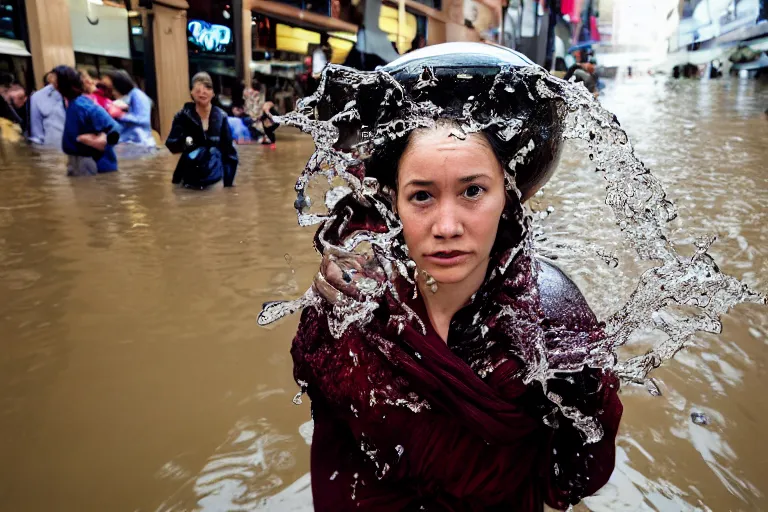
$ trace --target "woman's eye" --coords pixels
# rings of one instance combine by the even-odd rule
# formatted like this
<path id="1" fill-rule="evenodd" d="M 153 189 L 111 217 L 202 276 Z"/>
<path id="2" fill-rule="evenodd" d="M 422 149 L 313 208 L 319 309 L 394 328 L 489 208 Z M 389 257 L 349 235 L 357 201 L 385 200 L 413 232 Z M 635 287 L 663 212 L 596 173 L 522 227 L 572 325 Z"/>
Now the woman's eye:
<path id="1" fill-rule="evenodd" d="M 416 201 L 417 202 L 424 202 L 429 200 L 431 196 L 428 192 L 424 191 L 418 191 L 412 195 L 412 200 Z"/>
<path id="2" fill-rule="evenodd" d="M 471 185 L 466 189 L 464 193 L 465 197 L 471 198 L 475 198 L 479 196 L 484 190 L 481 186 L 477 185 Z"/>

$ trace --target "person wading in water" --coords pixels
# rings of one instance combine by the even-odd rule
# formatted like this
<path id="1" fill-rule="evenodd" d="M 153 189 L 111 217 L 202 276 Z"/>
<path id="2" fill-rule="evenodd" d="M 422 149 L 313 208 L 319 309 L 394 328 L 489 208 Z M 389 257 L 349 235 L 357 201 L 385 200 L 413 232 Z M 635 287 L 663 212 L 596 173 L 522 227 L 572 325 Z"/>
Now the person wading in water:
<path id="1" fill-rule="evenodd" d="M 577 286 L 558 267 L 533 255 L 523 204 L 549 179 L 559 160 L 563 127 L 557 97 L 538 92 L 534 65 L 518 53 L 471 43 L 460 51 L 444 53 L 438 46 L 415 51 L 385 67 L 374 76 L 330 68 L 322 95 L 315 96 L 303 110 L 320 122 L 332 119 L 339 131 L 333 150 L 361 156 L 362 164 L 350 164 L 346 171 L 362 184 L 363 193 L 349 193 L 329 205 L 330 214 L 316 234 L 315 245 L 324 257 L 310 294 L 313 305 L 305 308 L 291 350 L 296 381 L 311 398 L 314 430 L 310 460 L 314 509 L 320 512 L 421 510 L 542 512 L 545 503 L 562 510 L 601 489 L 614 469 L 615 439 L 622 413 L 618 379 L 612 370 L 582 364 L 606 335 Z M 354 252 L 355 241 L 385 235 L 397 226 L 396 237 L 368 252 Z M 374 147 L 353 143 L 359 130 L 374 130 Z M 542 380 L 530 377 L 544 360 L 545 371 L 561 370 Z M 332 167 L 313 157 L 305 173 Z M 365 322 L 338 323 L 368 308 Z M 354 105 L 357 115 L 341 116 L 338 109 Z M 357 103 L 343 95 L 356 93 Z M 300 195 L 296 208 L 306 207 Z"/>
<path id="2" fill-rule="evenodd" d="M 182 153 L 172 178 L 172 183 L 181 184 L 190 188 L 204 188 L 223 180 L 225 188 L 233 186 L 238 162 L 238 155 L 232 138 L 226 113 L 220 108 L 213 106 L 211 102 L 214 96 L 212 78 L 206 73 L 202 72 L 193 76 L 191 94 L 193 101 L 188 103 L 175 115 L 170 134 L 165 144 L 172 153 Z"/>

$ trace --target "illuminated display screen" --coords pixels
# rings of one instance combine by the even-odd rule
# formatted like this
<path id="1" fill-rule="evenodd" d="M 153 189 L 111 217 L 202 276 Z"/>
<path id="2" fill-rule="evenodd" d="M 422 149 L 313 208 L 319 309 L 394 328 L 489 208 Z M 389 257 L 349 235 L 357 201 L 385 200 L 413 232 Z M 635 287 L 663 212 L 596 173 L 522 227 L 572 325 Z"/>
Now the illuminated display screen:
<path id="1" fill-rule="evenodd" d="M 193 19 L 189 21 L 187 26 L 189 43 L 203 52 L 218 53 L 231 53 L 233 44 L 232 33 L 230 28 L 223 25 L 213 24 L 205 21 Z"/>

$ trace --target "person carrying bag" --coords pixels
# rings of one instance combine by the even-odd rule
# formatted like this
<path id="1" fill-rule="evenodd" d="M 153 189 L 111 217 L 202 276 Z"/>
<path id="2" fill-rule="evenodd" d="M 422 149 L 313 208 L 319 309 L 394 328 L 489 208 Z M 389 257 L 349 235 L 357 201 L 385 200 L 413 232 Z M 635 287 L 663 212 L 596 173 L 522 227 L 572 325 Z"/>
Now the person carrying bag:
<path id="1" fill-rule="evenodd" d="M 186 104 L 175 116 L 166 145 L 171 152 L 182 154 L 176 167 L 172 180 L 173 184 L 182 184 L 186 187 L 203 189 L 223 180 L 225 187 L 233 186 L 238 160 L 238 156 L 230 131 L 226 113 L 221 109 L 210 104 L 214 95 L 212 81 L 208 73 L 200 72 L 193 77 L 191 95 L 194 101 Z"/>

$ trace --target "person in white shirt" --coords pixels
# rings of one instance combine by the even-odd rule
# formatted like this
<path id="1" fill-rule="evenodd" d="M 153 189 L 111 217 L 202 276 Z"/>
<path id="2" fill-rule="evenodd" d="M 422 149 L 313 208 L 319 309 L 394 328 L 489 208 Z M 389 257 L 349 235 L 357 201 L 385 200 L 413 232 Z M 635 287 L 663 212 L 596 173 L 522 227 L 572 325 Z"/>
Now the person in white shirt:
<path id="1" fill-rule="evenodd" d="M 312 58 L 312 77 L 318 80 L 329 60 L 330 48 L 327 34 L 323 33 L 321 36 L 321 44 L 313 51 Z"/>

